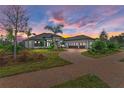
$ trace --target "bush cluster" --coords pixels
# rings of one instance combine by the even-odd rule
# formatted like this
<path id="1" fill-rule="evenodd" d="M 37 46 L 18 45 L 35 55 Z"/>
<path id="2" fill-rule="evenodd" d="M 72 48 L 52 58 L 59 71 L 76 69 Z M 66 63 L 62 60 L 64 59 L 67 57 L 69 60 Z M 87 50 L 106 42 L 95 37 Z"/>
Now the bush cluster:
<path id="1" fill-rule="evenodd" d="M 107 42 L 99 40 L 96 40 L 92 45 L 90 50 L 89 48 L 89 52 L 94 53 L 101 54 L 105 54 L 106 53 L 115 51 L 119 49 L 119 46 L 115 43 L 108 41 Z"/>
<path id="2" fill-rule="evenodd" d="M 41 61 L 45 58 L 42 53 L 33 53 L 28 50 L 24 50 L 20 51 L 17 55 L 16 63 L 20 63 L 31 62 L 43 62 Z M 10 55 L 6 54 L 6 55 L 1 53 L 0 56 L 0 68 L 1 66 L 5 66 L 10 62 L 14 62 L 13 55 Z"/>
<path id="3" fill-rule="evenodd" d="M 28 50 L 24 50 L 20 52 L 17 57 L 18 57 L 17 60 L 19 62 L 24 62 L 37 61 L 41 61 L 44 57 L 42 53 L 32 53 Z"/>
<path id="4" fill-rule="evenodd" d="M 14 50 L 14 45 L 9 44 L 7 45 L 0 45 L 0 54 L 12 54 Z M 23 49 L 23 47 L 19 45 L 18 44 L 16 48 L 17 52 L 17 53 Z"/>

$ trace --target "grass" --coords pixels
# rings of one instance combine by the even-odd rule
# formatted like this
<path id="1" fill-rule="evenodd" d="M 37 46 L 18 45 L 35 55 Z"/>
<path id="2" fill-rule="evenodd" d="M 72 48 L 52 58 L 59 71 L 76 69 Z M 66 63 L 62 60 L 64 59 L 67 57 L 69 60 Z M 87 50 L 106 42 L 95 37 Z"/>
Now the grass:
<path id="1" fill-rule="evenodd" d="M 42 69 L 46 69 L 55 67 L 67 65 L 72 63 L 66 61 L 62 59 L 58 56 L 59 52 L 60 51 L 52 51 L 45 49 L 37 49 L 35 50 L 28 50 L 31 51 L 33 53 L 42 53 L 48 57 L 42 61 L 44 62 L 30 62 L 21 64 L 8 66 L 4 67 L 0 67 L 0 78 L 2 77 L 9 76 L 17 74 L 29 72 L 33 71 L 37 71 Z"/>
<path id="2" fill-rule="evenodd" d="M 55 88 L 109 88 L 109 86 L 98 77 L 94 75 L 88 74 L 89 75 L 82 76 L 74 80 L 70 80 L 64 83 L 59 85 L 53 86 Z"/>
<path id="3" fill-rule="evenodd" d="M 124 58 L 120 60 L 120 62 L 124 62 Z"/>
<path id="4" fill-rule="evenodd" d="M 120 60 L 120 62 L 124 62 L 124 58 Z M 124 51 L 124 47 L 122 47 L 121 50 Z"/>
<path id="5" fill-rule="evenodd" d="M 120 51 L 124 51 L 124 47 L 122 47 L 121 46 Z"/>
<path id="6" fill-rule="evenodd" d="M 104 54 L 103 54 L 98 53 L 100 54 L 93 53 L 95 54 L 88 52 L 90 51 L 86 51 L 81 53 L 82 55 L 94 58 L 99 58 L 111 55 L 121 52 L 120 50 L 116 51 L 110 51 Z"/>

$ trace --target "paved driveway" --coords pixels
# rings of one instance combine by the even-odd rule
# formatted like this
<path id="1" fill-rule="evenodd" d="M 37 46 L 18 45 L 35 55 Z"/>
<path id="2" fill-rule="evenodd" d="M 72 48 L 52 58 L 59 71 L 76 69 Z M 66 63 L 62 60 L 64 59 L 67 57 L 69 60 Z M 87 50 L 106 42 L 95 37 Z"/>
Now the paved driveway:
<path id="1" fill-rule="evenodd" d="M 73 79 L 86 74 L 90 73 L 98 75 L 101 79 L 105 81 L 111 87 L 124 87 L 124 63 L 118 62 L 119 59 L 124 58 L 124 52 L 98 59 L 95 59 L 87 57 L 81 55 L 80 52 L 86 51 L 87 50 L 79 49 L 68 49 L 68 50 L 61 53 L 60 52 L 60 57 L 73 63 L 75 64 L 68 65 L 61 67 L 52 68 L 50 69 L 33 72 L 17 75 L 4 78 L 1 78 L 0 81 L 0 87 L 49 87 L 54 85 L 59 84 L 68 80 Z"/>

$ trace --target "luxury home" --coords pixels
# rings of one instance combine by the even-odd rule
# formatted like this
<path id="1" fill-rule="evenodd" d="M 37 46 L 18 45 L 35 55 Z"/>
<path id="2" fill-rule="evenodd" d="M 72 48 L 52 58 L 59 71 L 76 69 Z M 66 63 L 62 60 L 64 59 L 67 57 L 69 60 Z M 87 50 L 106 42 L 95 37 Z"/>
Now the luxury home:
<path id="1" fill-rule="evenodd" d="M 30 38 L 23 41 L 24 46 L 27 48 L 49 48 L 52 44 L 53 46 L 53 37 L 54 39 L 55 40 L 57 45 L 59 46 L 57 47 L 75 48 L 90 48 L 92 43 L 94 40 L 93 38 L 83 35 L 76 36 L 74 37 L 64 38 L 58 35 L 56 35 L 49 33 L 42 33 L 42 34 L 31 37 Z"/>
<path id="2" fill-rule="evenodd" d="M 90 48 L 92 43 L 94 40 L 93 38 L 83 35 L 79 35 L 77 36 L 66 38 L 64 39 L 65 45 L 67 48 Z"/>

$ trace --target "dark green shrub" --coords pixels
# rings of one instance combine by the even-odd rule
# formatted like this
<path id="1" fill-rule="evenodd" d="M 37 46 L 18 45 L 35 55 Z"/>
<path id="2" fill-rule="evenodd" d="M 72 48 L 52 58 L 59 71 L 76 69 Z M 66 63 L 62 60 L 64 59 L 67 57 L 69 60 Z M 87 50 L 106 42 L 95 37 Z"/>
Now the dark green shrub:
<path id="1" fill-rule="evenodd" d="M 3 49 L 4 47 L 1 43 L 0 45 L 0 49 Z"/>
<path id="2" fill-rule="evenodd" d="M 113 51 L 118 49 L 119 47 L 119 45 L 115 43 L 111 42 L 107 42 L 107 45 L 108 51 Z"/>
<path id="3" fill-rule="evenodd" d="M 7 45 L 4 47 L 5 51 L 9 52 L 13 52 L 14 50 L 14 45 Z M 16 49 L 18 53 L 20 50 L 22 50 L 22 47 L 18 45 L 17 45 Z"/>
<path id="4" fill-rule="evenodd" d="M 52 43 L 52 45 L 47 48 L 49 49 L 54 49 L 54 45 Z"/>
<path id="5" fill-rule="evenodd" d="M 106 53 L 107 47 L 107 46 L 106 42 L 98 40 L 97 40 L 92 44 L 91 48 L 92 47 L 90 50 L 90 52 L 99 53 Z"/>
<path id="6" fill-rule="evenodd" d="M 93 55 L 100 54 L 108 54 L 113 53 L 113 52 L 118 50 L 119 49 L 119 45 L 117 43 L 109 42 L 111 41 L 106 41 L 96 40 L 91 46 L 91 50 L 90 48 L 88 52 Z"/>

